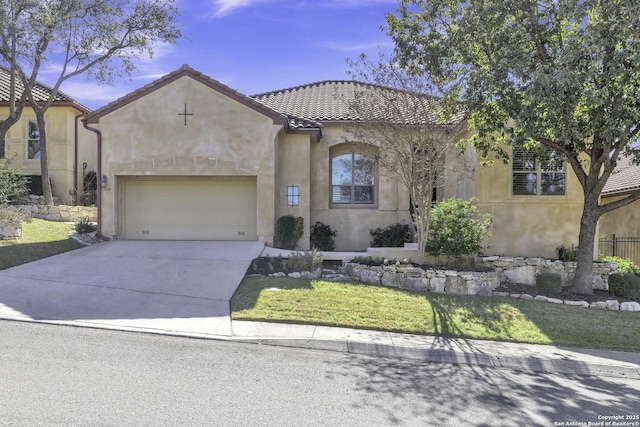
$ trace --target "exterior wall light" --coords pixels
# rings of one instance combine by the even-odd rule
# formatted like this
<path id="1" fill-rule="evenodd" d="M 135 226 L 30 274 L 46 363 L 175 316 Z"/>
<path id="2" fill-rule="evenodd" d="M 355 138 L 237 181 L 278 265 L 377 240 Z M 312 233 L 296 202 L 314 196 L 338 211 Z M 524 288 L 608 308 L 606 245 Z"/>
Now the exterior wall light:
<path id="1" fill-rule="evenodd" d="M 101 179 L 101 187 L 103 187 L 103 188 L 107 186 L 107 183 L 108 179 L 106 175 L 103 175 Z"/>
<path id="2" fill-rule="evenodd" d="M 299 186 L 295 185 L 289 185 L 287 188 L 287 192 L 286 196 L 287 200 L 287 205 L 290 206 L 298 206 L 299 204 L 299 200 L 300 196 L 299 191 Z"/>

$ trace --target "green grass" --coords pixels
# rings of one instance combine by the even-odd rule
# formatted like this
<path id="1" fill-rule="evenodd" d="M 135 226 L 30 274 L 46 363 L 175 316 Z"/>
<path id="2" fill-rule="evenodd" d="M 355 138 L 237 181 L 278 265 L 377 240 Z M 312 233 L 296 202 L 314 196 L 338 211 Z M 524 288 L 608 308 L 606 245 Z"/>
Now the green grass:
<path id="1" fill-rule="evenodd" d="M 74 225 L 60 222 L 52 222 L 39 219 L 33 219 L 32 221 L 23 223 L 22 238 L 15 240 L 4 240 L 0 241 L 0 270 L 51 256 L 84 246 L 69 237 L 69 233 Z"/>
<path id="2" fill-rule="evenodd" d="M 258 278 L 254 277 L 244 280 L 231 300 L 232 319 L 310 324 L 379 330 L 405 333 L 541 344 L 546 344 L 633 351 L 640 351 L 640 342 L 637 338 L 637 332 L 640 328 L 640 317 L 637 313 L 608 311 L 497 297 L 463 296 L 412 292 L 389 288 L 349 282 L 336 283 L 319 280 Z"/>

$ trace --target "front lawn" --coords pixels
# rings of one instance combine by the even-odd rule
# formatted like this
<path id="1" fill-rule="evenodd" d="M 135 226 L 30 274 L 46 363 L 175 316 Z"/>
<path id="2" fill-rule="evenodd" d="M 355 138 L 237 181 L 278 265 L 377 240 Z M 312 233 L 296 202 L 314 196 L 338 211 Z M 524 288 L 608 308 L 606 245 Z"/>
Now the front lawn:
<path id="1" fill-rule="evenodd" d="M 23 223 L 22 238 L 15 240 L 0 240 L 0 270 L 48 257 L 84 246 L 69 237 L 69 233 L 72 229 L 74 225 L 66 223 L 46 221 L 41 219 L 33 219 L 32 221 Z"/>
<path id="2" fill-rule="evenodd" d="M 412 292 L 391 288 L 348 282 L 279 278 L 249 277 L 244 280 L 231 300 L 232 319 L 308 324 L 379 330 L 407 333 L 527 343 L 560 345 L 617 350 L 640 351 L 640 342 L 637 338 L 637 332 L 640 328 L 640 313 L 599 310 L 498 297 L 462 296 Z"/>

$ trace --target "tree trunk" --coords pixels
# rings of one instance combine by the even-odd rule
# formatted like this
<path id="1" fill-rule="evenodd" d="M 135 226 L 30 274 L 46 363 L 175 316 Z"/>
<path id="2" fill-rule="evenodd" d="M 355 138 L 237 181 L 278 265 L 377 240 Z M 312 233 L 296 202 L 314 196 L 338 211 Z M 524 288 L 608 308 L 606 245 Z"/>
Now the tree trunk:
<path id="1" fill-rule="evenodd" d="M 46 131 L 44 116 L 43 112 L 36 112 L 37 123 L 39 132 L 40 144 L 40 154 L 42 187 L 45 205 L 52 206 L 53 202 L 52 189 L 49 177 Z"/>
<path id="2" fill-rule="evenodd" d="M 593 266 L 596 229 L 599 217 L 598 208 L 598 201 L 596 197 L 594 200 L 586 199 L 583 207 L 583 211 L 581 219 L 578 247 L 578 258 L 574 281 L 571 291 L 582 294 L 593 294 Z"/>

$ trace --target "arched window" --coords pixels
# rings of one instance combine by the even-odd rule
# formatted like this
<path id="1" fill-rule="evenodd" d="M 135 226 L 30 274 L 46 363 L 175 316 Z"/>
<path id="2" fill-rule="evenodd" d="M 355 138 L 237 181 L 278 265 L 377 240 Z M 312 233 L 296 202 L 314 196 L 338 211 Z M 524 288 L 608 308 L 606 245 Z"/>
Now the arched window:
<path id="1" fill-rule="evenodd" d="M 353 152 L 342 152 L 331 157 L 331 203 L 337 205 L 372 205 L 376 203 L 375 178 L 375 160 L 369 157 Z"/>

